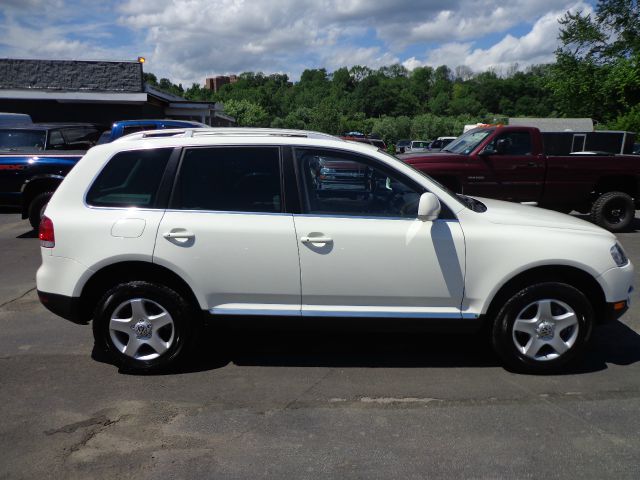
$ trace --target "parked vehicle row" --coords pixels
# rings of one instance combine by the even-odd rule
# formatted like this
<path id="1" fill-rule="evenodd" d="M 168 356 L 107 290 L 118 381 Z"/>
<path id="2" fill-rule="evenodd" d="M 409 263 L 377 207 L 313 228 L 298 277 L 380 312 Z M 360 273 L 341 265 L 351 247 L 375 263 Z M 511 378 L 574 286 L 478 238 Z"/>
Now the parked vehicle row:
<path id="1" fill-rule="evenodd" d="M 207 127 L 199 122 L 168 120 L 116 121 L 106 135 L 101 136 L 102 129 L 97 125 L 91 124 L 71 123 L 31 124 L 27 122 L 19 124 L 0 126 L 0 206 L 8 206 L 22 209 L 22 218 L 28 218 L 34 228 L 38 227 L 43 210 L 53 193 L 65 176 L 87 151 L 96 144 L 114 140 L 124 135 L 142 130 L 184 127 Z"/>
<path id="2" fill-rule="evenodd" d="M 340 137 L 340 138 L 344 140 L 362 143 L 369 144 L 383 150 L 387 150 L 387 146 L 384 141 L 378 138 L 370 136 L 365 135 L 358 132 L 349 132 Z"/>
<path id="3" fill-rule="evenodd" d="M 518 202 L 526 202 L 567 213 L 573 210 L 584 213 L 590 213 L 594 223 L 615 233 L 629 228 L 635 217 L 635 209 L 640 206 L 640 163 L 637 156 L 605 154 L 594 152 L 576 152 L 570 155 L 550 155 L 545 153 L 545 145 L 539 130 L 532 127 L 493 126 L 471 130 L 459 137 L 439 153 L 401 156 L 410 165 L 428 174 L 455 192 Z"/>
<path id="4" fill-rule="evenodd" d="M 424 152 L 435 152 L 439 151 L 447 145 L 457 137 L 438 137 L 437 139 L 432 141 L 418 140 L 399 140 L 396 145 L 396 153 L 401 154 L 414 154 Z"/>
<path id="5" fill-rule="evenodd" d="M 557 212 L 495 200 L 479 199 L 455 194 L 397 158 L 366 145 L 312 132 L 263 129 L 186 129 L 136 133 L 90 150 L 74 167 L 51 198 L 40 226 L 42 264 L 37 273 L 37 290 L 42 303 L 53 312 L 80 324 L 92 321 L 97 346 L 127 368 L 150 370 L 164 368 L 180 360 L 198 339 L 202 322 L 228 317 L 290 318 L 298 326 L 334 318 L 359 322 L 364 330 L 376 319 L 397 330 L 412 327 L 490 332 L 490 342 L 508 367 L 537 372 L 555 370 L 579 356 L 587 346 L 595 324 L 621 316 L 627 308 L 635 271 L 614 235 L 594 225 Z"/>

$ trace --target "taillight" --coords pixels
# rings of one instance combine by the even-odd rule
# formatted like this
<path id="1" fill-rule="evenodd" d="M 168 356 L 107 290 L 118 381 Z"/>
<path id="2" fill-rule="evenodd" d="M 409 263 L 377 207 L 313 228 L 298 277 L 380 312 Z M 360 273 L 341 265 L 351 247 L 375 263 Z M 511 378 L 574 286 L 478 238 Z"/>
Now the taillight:
<path id="1" fill-rule="evenodd" d="M 51 248 L 55 247 L 55 242 L 54 227 L 53 223 L 51 219 L 43 215 L 39 227 L 39 236 L 41 247 L 47 248 Z"/>

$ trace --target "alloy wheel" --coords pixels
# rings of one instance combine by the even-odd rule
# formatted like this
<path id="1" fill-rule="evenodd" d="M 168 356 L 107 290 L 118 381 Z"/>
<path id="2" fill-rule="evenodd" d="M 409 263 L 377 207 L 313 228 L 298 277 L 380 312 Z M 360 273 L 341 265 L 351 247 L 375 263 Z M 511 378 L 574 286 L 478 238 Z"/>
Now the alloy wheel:
<path id="1" fill-rule="evenodd" d="M 513 324 L 512 333 L 513 342 L 520 353 L 531 359 L 538 361 L 547 361 L 556 359 L 571 349 L 575 343 L 578 336 L 579 327 L 577 314 L 569 305 L 561 301 L 553 299 L 543 299 L 531 303 L 521 310 Z"/>
<path id="2" fill-rule="evenodd" d="M 164 354 L 173 345 L 175 334 L 175 328 L 173 319 L 167 310 L 156 302 L 145 298 L 133 298 L 121 303 L 113 312 L 109 321 L 109 331 L 111 339 L 114 345 L 121 353 L 137 360 L 152 360 Z"/>

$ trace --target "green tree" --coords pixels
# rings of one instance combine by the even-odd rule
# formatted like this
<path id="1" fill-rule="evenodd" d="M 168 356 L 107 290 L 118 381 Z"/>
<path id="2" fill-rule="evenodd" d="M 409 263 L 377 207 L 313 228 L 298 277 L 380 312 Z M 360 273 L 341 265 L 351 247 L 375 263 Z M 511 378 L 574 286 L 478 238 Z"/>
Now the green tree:
<path id="1" fill-rule="evenodd" d="M 152 73 L 148 73 L 144 72 L 143 75 L 143 81 L 147 84 L 151 85 L 152 86 L 156 86 L 158 85 L 157 76 Z"/>
<path id="2" fill-rule="evenodd" d="M 561 45 L 556 52 L 556 64 L 552 66 L 549 84 L 559 108 L 563 114 L 591 116 L 601 121 L 607 121 L 624 114 L 630 108 L 640 103 L 640 11 L 637 0 L 600 0 L 596 6 L 594 15 L 579 12 L 575 13 L 567 12 L 560 21 L 561 29 L 559 37 Z"/>
<path id="3" fill-rule="evenodd" d="M 270 124 L 268 114 L 260 105 L 250 102 L 247 100 L 229 100 L 223 104 L 225 113 L 235 118 L 238 125 L 245 127 L 265 127 Z"/>
<path id="4" fill-rule="evenodd" d="M 433 84 L 434 72 L 431 67 L 419 67 L 414 69 L 409 78 L 409 88 L 419 103 L 421 112 L 423 112 L 427 109 L 427 104 L 431 96 L 432 84 Z"/>

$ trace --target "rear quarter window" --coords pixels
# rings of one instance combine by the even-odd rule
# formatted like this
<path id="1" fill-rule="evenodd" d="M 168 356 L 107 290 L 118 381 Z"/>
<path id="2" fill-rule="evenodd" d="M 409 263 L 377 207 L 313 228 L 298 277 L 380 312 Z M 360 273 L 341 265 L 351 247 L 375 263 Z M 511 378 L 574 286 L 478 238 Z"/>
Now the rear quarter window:
<path id="1" fill-rule="evenodd" d="M 106 207 L 129 207 L 154 208 L 160 183 L 170 156 L 174 149 L 158 149 L 121 152 L 111 158 L 92 184 L 86 196 L 87 205 Z"/>

